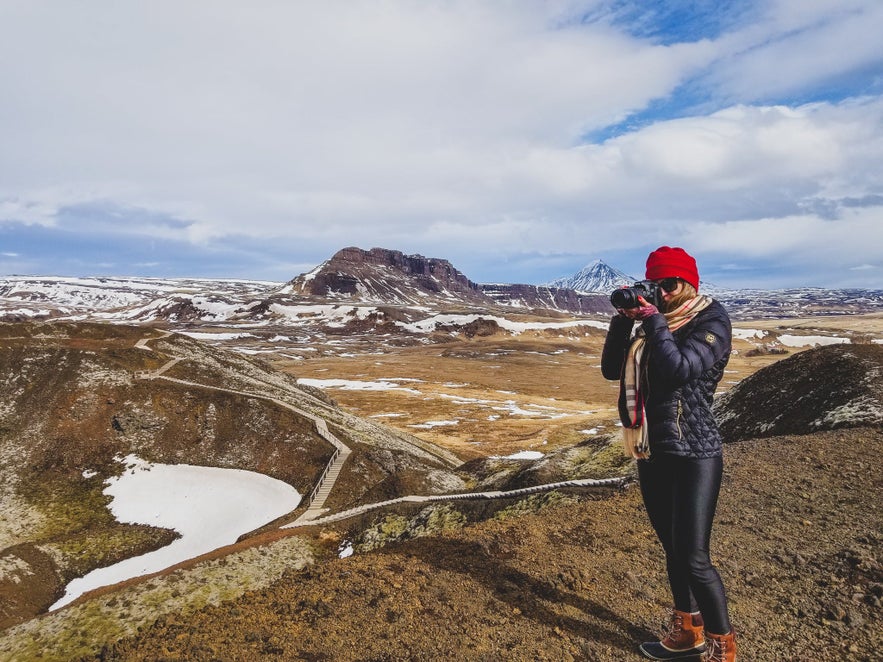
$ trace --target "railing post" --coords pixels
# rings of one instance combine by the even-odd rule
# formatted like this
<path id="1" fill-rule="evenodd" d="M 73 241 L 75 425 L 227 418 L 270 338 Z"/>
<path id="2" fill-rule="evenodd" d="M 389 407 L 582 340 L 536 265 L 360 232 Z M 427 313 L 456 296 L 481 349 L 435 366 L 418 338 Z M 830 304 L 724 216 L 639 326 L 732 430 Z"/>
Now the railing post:
<path id="1" fill-rule="evenodd" d="M 330 460 L 326 465 L 316 485 L 313 489 L 308 499 L 308 507 L 311 506 L 324 482 L 331 468 L 340 454 L 340 449 L 336 447 Z"/>

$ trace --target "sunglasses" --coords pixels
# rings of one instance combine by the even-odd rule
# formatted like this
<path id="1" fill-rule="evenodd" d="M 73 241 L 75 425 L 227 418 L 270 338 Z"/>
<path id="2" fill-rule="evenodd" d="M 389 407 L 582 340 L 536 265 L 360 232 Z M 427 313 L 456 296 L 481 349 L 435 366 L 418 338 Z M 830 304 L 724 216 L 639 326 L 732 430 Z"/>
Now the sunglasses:
<path id="1" fill-rule="evenodd" d="M 675 277 L 670 277 L 654 281 L 658 286 L 665 291 L 670 293 L 678 287 L 679 279 Z"/>

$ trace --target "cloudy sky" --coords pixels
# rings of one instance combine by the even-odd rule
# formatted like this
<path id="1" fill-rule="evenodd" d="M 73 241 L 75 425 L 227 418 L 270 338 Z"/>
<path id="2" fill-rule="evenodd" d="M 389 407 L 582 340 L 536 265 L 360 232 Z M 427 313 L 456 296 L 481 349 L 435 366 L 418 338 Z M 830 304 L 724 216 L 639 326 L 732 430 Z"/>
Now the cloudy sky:
<path id="1" fill-rule="evenodd" d="M 703 279 L 724 286 L 883 286 L 883 3 L 878 0 L 487 0 L 254 0 L 56 1 L 0 0 L 0 274 L 194 276 L 289 280 L 346 246 L 381 247 L 448 259 L 474 281 L 540 283 L 573 273 L 597 257 L 640 277 L 647 252 L 663 244 L 682 246 L 697 256 Z"/>

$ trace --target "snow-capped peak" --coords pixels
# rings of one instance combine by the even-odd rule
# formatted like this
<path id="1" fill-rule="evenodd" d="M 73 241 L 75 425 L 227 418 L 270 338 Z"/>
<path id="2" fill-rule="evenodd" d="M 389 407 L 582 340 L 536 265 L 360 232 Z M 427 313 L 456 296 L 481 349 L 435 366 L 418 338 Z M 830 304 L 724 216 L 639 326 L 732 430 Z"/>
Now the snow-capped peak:
<path id="1" fill-rule="evenodd" d="M 632 285 L 637 279 L 608 265 L 602 260 L 598 259 L 587 265 L 577 273 L 571 276 L 559 278 L 547 284 L 550 287 L 566 288 L 587 293 L 608 293 L 624 285 Z"/>

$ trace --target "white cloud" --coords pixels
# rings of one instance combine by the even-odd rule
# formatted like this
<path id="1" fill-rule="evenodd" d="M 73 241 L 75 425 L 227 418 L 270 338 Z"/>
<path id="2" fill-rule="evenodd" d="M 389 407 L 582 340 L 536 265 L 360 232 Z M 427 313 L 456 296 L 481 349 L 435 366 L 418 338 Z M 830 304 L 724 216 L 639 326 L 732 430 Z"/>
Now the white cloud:
<path id="1" fill-rule="evenodd" d="M 23 200 L 16 196 L 0 197 L 0 220 L 12 220 L 29 225 L 34 224 L 53 225 L 58 207 L 45 199 L 45 196 L 36 195 L 32 193 L 27 200 Z"/>
<path id="2" fill-rule="evenodd" d="M 715 255 L 739 255 L 748 262 L 775 264 L 783 271 L 804 275 L 803 284 L 819 286 L 871 286 L 879 289 L 879 280 L 874 281 L 874 275 L 883 268 L 880 251 L 883 240 L 881 225 L 883 210 L 879 208 L 845 208 L 837 219 L 824 220 L 814 216 L 796 216 L 735 221 L 721 224 L 699 224 L 692 226 L 684 239 L 698 254 Z M 800 284 L 800 279 L 792 279 L 791 285 Z"/>
<path id="3" fill-rule="evenodd" d="M 446 207 L 461 214 L 493 191 L 499 170 L 531 149 L 573 145 L 583 130 L 608 123 L 664 94 L 707 57 L 708 44 L 660 47 L 632 40 L 604 26 L 553 27 L 546 9 L 529 3 L 501 8 L 470 3 L 360 3 L 341 5 L 272 4 L 262 12 L 238 3 L 122 5 L 100 2 L 101 11 L 21 4 L 0 27 L 4 61 L 27 54 L 27 66 L 0 69 L 0 84 L 6 92 L 4 150 L 0 170 L 5 186 L 23 193 L 24 203 L 50 210 L 70 203 L 57 186 L 117 200 L 124 206 L 152 208 L 197 222 L 189 230 L 193 238 L 227 233 L 247 220 L 250 233 L 285 232 L 286 222 L 345 219 L 348 224 L 399 215 L 443 216 Z"/>
<path id="4" fill-rule="evenodd" d="M 855 239 L 879 236 L 878 227 L 881 215 L 878 209 L 847 209 L 837 220 L 826 220 L 806 215 L 733 221 L 716 224 L 695 224 L 685 236 L 690 244 L 700 251 L 735 252 L 751 257 L 794 256 L 794 260 L 830 261 L 834 257 L 842 268 L 851 268 L 868 260 L 880 260 L 879 244 Z M 824 252 L 820 254 L 820 246 L 824 247 Z"/>
<path id="5" fill-rule="evenodd" d="M 883 183 L 877 175 L 868 176 L 865 169 L 883 166 L 883 139 L 877 129 L 883 117 L 883 102 L 876 100 L 836 105 L 815 104 L 792 109 L 785 107 L 732 107 L 709 116 L 660 123 L 617 140 L 607 147 L 622 154 L 622 168 L 643 182 L 648 189 L 665 187 L 694 198 L 710 191 L 765 196 L 787 188 L 790 197 L 811 192 L 845 195 L 849 189 L 863 189 Z"/>
<path id="6" fill-rule="evenodd" d="M 796 108 L 738 106 L 707 116 L 660 122 L 600 145 L 531 153 L 513 166 L 512 196 L 527 201 L 532 193 L 537 204 L 557 187 L 558 214 L 576 225 L 595 227 L 615 220 L 649 228 L 662 221 L 669 233 L 695 222 L 720 222 L 750 218 L 784 217 L 825 203 L 836 211 L 845 197 L 860 197 L 864 191 L 883 191 L 883 138 L 878 129 L 883 120 L 883 101 L 865 100 L 834 105 L 814 104 Z"/>
<path id="7" fill-rule="evenodd" d="M 683 237 L 685 241 L 724 222 L 734 235 L 739 224 L 783 218 L 841 219 L 845 198 L 865 199 L 883 192 L 883 106 L 879 97 L 808 105 L 754 105 L 756 100 L 805 89 L 880 60 L 878 36 L 883 26 L 883 5 L 855 0 L 769 3 L 763 15 L 718 37 L 668 46 L 631 36 L 620 27 L 571 19 L 609 7 L 607 2 L 512 3 L 365 1 L 316 3 L 260 2 L 117 3 L 94 0 L 76 5 L 19 3 L 0 9 L 0 145 L 0 222 L 77 225 L 82 232 L 130 232 L 202 244 L 234 235 L 304 246 L 384 246 L 451 258 L 482 255 L 501 260 L 521 252 L 561 253 L 621 249 Z M 614 124 L 698 81 L 715 94 L 713 112 L 653 123 L 600 144 L 584 144 L 584 134 Z M 90 205 L 116 214 L 94 219 L 59 212 Z"/>
<path id="8" fill-rule="evenodd" d="M 761 19 L 721 39 L 720 58 L 709 75 L 722 93 L 732 99 L 751 101 L 798 94 L 821 84 L 829 84 L 855 70 L 874 65 L 879 69 L 883 58 L 879 46 L 879 35 L 883 25 L 883 4 L 864 0 L 776 0 L 763 6 Z"/>

